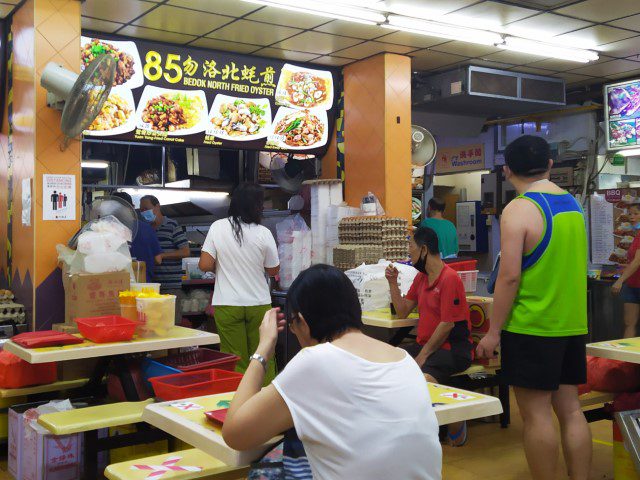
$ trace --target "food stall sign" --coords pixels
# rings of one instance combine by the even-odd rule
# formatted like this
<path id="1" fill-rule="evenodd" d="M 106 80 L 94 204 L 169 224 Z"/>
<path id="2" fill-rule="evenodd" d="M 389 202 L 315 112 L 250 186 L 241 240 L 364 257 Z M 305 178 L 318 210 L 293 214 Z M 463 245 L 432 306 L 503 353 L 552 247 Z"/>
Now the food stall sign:
<path id="1" fill-rule="evenodd" d="M 606 85 L 604 87 L 605 109 L 605 117 L 607 146 L 609 150 L 617 150 L 633 148 L 638 148 L 640 145 L 640 78 L 636 80 Z"/>
<path id="2" fill-rule="evenodd" d="M 481 170 L 485 169 L 484 144 L 476 144 L 457 147 L 446 147 L 438 148 L 436 167 L 436 174 L 465 172 L 466 171 Z"/>
<path id="3" fill-rule="evenodd" d="M 228 149 L 265 150 L 321 154 L 325 151 L 333 126 L 336 109 L 335 81 L 338 71 L 330 68 L 286 63 L 280 60 L 187 47 L 182 47 L 136 39 L 132 40 L 103 34 L 91 37 L 82 36 L 81 62 L 83 67 L 100 54 L 111 54 L 119 60 L 112 91 L 100 114 L 84 133 L 84 137 L 124 142 L 136 142 L 191 146 L 208 146 Z"/>

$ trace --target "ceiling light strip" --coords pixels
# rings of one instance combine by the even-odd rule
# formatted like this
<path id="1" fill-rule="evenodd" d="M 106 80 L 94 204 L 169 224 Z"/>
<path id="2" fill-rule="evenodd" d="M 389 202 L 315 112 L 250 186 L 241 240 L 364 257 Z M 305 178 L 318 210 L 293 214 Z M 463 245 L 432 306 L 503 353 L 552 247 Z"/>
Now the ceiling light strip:
<path id="1" fill-rule="evenodd" d="M 320 1 L 288 0 L 243 0 L 246 2 L 278 8 L 303 13 L 316 15 L 359 23 L 373 25 L 385 22 L 386 18 L 383 14 L 359 8 L 333 4 L 320 3 Z"/>
<path id="2" fill-rule="evenodd" d="M 418 34 L 438 37 L 485 45 L 495 45 L 503 42 L 501 34 L 493 32 L 444 24 L 396 15 L 388 15 L 388 24 L 381 25 L 386 28 L 391 28 Z"/>
<path id="3" fill-rule="evenodd" d="M 503 44 L 497 45 L 499 47 L 508 50 L 535 55 L 546 58 L 554 58 L 583 63 L 598 60 L 599 56 L 597 52 L 591 50 L 570 48 L 560 46 L 512 36 L 506 36 Z"/>

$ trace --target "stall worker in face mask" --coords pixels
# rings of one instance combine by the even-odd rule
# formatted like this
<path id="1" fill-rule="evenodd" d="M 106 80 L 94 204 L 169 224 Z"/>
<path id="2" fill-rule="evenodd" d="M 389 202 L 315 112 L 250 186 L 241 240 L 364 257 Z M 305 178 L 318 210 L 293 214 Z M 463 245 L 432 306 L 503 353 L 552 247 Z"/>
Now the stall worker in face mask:
<path id="1" fill-rule="evenodd" d="M 627 253 L 627 265 L 620 278 L 616 281 L 612 287 L 613 294 L 621 294 L 624 301 L 624 338 L 631 338 L 637 336 L 637 323 L 640 312 L 640 204 L 637 203 L 630 206 L 628 216 L 630 221 L 634 228 L 634 233 L 635 237 Z"/>
<path id="2" fill-rule="evenodd" d="M 473 354 L 473 344 L 470 332 L 470 318 L 464 286 L 456 272 L 441 260 L 437 233 L 430 228 L 422 227 L 416 230 L 410 244 L 410 253 L 412 262 L 418 273 L 407 295 L 403 297 L 398 285 L 398 270 L 392 265 L 388 266 L 385 273 L 390 287 L 391 298 L 399 318 L 407 318 L 417 305 L 419 317 L 416 343 L 405 347 L 426 375 L 427 380 L 435 383 L 446 384 L 451 376 L 469 368 Z M 466 427 L 464 423 L 449 425 L 449 442 L 455 446 L 461 446 L 466 440 Z"/>
<path id="3" fill-rule="evenodd" d="M 176 295 L 177 323 L 181 322 L 181 305 L 184 294 L 182 290 L 182 259 L 190 256 L 188 241 L 182 227 L 174 220 L 162 215 L 160 203 L 157 198 L 151 195 L 146 195 L 140 199 L 140 211 L 142 219 L 150 224 L 155 230 L 162 252 L 157 258 L 157 264 L 154 269 L 153 282 L 161 283 L 161 293 Z"/>

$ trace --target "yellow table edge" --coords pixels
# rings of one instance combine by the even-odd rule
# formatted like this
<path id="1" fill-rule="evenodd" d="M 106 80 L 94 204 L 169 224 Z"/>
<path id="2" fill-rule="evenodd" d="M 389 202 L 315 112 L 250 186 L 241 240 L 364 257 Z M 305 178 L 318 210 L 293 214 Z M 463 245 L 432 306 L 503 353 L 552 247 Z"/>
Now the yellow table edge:
<path id="1" fill-rule="evenodd" d="M 586 351 L 588 355 L 615 360 L 633 363 L 640 363 L 640 336 L 633 338 L 621 339 L 592 343 L 586 345 Z"/>
<path id="2" fill-rule="evenodd" d="M 0 389 L 0 398 L 9 398 L 56 391 L 78 388 L 85 385 L 90 380 L 87 378 L 81 378 L 83 379 L 78 379 L 62 381 L 58 381 L 48 384 L 26 387 L 11 389 Z"/>

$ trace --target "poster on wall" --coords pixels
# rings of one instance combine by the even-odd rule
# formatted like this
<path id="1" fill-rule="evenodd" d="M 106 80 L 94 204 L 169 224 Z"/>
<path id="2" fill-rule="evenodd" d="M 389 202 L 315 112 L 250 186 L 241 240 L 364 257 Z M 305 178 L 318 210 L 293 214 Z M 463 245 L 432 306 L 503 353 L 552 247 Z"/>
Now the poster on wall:
<path id="1" fill-rule="evenodd" d="M 76 177 L 73 175 L 55 175 L 45 174 L 43 177 L 43 220 L 76 220 L 76 185 L 75 187 Z"/>
<path id="2" fill-rule="evenodd" d="M 640 147 L 640 79 L 636 80 L 608 85 L 604 86 L 605 110 L 606 115 L 605 119 L 606 127 L 607 145 L 609 150 L 617 150 L 629 148 L 636 148 Z"/>
<path id="3" fill-rule="evenodd" d="M 484 144 L 478 144 L 455 147 L 439 147 L 437 152 L 436 161 L 436 174 L 466 172 L 467 171 L 480 170 L 485 169 Z"/>
<path id="4" fill-rule="evenodd" d="M 132 41 L 100 34 L 98 37 L 81 36 L 81 59 L 83 67 L 100 54 L 110 54 L 118 59 L 118 66 L 112 90 L 100 114 L 84 133 L 85 138 L 130 142 L 154 143 L 189 146 L 209 146 L 228 149 L 265 150 L 318 154 L 325 151 L 335 119 L 336 85 L 337 70 L 289 63 L 280 60 L 188 47 L 183 47 L 136 39 Z"/>
<path id="5" fill-rule="evenodd" d="M 629 217 L 629 210 L 630 206 L 640 201 L 639 192 L 634 189 L 611 189 L 599 191 L 590 198 L 590 222 L 591 257 L 592 263 L 607 265 L 627 265 L 627 252 L 633 242 L 635 231 Z"/>

